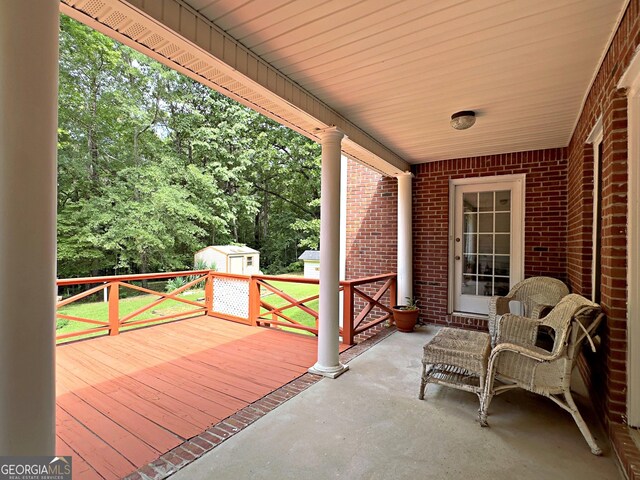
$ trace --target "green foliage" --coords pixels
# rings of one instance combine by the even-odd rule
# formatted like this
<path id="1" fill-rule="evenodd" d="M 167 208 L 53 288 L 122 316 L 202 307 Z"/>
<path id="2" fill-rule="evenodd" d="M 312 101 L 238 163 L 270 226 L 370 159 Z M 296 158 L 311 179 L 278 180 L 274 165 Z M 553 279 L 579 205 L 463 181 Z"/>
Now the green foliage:
<path id="1" fill-rule="evenodd" d="M 411 310 L 411 311 L 420 309 L 419 308 L 419 300 L 412 297 L 405 297 L 406 303 L 406 305 L 398 306 L 397 309 L 400 310 Z"/>
<path id="2" fill-rule="evenodd" d="M 175 277 L 168 280 L 165 288 L 166 292 L 172 292 L 186 285 L 187 281 L 184 277 Z"/>
<path id="3" fill-rule="evenodd" d="M 304 236 L 299 242 L 299 246 L 304 249 L 317 250 L 319 249 L 320 226 L 320 219 L 312 219 L 306 220 L 300 219 L 295 221 L 291 226 L 294 231 L 299 232 Z"/>
<path id="4" fill-rule="evenodd" d="M 205 260 L 200 259 L 196 261 L 195 261 L 193 269 L 197 271 L 202 270 L 217 270 L 217 266 L 215 262 L 215 261 L 211 263 L 210 267 Z"/>
<path id="5" fill-rule="evenodd" d="M 290 273 L 298 273 L 303 271 L 304 265 L 302 261 L 296 261 L 286 265 L 284 265 L 278 262 L 273 263 L 267 267 L 263 270 L 265 274 L 270 275 L 278 275 Z"/>
<path id="6" fill-rule="evenodd" d="M 212 267 L 210 269 L 206 262 L 200 259 L 195 262 L 193 270 L 216 270 L 216 266 L 215 262 L 212 263 Z M 196 289 L 203 289 L 205 285 L 205 279 L 203 279 L 196 283 L 190 288 L 191 290 Z M 194 281 L 202 275 L 191 275 L 185 278 L 187 283 Z"/>
<path id="7" fill-rule="evenodd" d="M 57 319 L 56 324 L 56 330 L 60 330 L 64 328 L 69 324 L 69 320 L 67 319 Z"/>
<path id="8" fill-rule="evenodd" d="M 289 266 L 304 248 L 317 248 L 319 233 L 320 146 L 200 84 L 67 17 L 61 15 L 58 165 L 58 272 L 61 277 L 190 269 L 194 252 L 211 244 L 243 243 L 260 251 L 262 267 Z"/>
<path id="9" fill-rule="evenodd" d="M 287 269 L 289 273 L 303 272 L 304 268 L 304 262 L 300 260 L 298 260 L 288 265 Z"/>

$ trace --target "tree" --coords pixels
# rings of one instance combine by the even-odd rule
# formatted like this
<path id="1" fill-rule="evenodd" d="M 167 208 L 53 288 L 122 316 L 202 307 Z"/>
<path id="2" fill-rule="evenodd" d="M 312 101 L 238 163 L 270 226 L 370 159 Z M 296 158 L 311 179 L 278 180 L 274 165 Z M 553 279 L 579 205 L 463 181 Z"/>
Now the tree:
<path id="1" fill-rule="evenodd" d="M 106 273 L 161 271 L 191 268 L 194 252 L 208 244 L 243 243 L 260 250 L 265 269 L 282 270 L 297 259 L 299 247 L 317 245 L 319 214 L 320 146 L 300 135 L 63 15 L 60 34 L 60 71 L 58 169 L 58 252 L 60 277 Z"/>

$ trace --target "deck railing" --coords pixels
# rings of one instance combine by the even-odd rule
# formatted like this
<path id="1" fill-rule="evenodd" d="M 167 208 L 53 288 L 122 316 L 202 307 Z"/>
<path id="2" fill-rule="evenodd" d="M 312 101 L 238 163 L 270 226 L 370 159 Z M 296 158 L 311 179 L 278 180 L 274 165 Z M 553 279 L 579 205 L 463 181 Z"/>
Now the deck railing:
<path id="1" fill-rule="evenodd" d="M 356 335 L 365 331 L 372 327 L 388 320 L 392 321 L 393 317 L 391 307 L 396 305 L 397 287 L 397 277 L 395 273 L 386 274 L 341 282 L 344 292 L 344 324 L 342 332 L 343 342 L 352 346 Z M 384 302 L 386 297 L 388 301 Z"/>
<path id="2" fill-rule="evenodd" d="M 64 287 L 85 285 L 91 288 L 61 300 L 57 304 L 57 319 L 87 324 L 91 328 L 60 334 L 55 338 L 60 341 L 102 333 L 118 336 L 120 329 L 196 315 L 206 315 L 251 325 L 302 331 L 317 335 L 319 314 L 314 303 L 319 297 L 319 293 L 298 299 L 278 287 L 276 283 L 311 284 L 319 285 L 319 280 L 293 276 L 241 275 L 223 273 L 207 270 L 63 279 L 57 281 L 58 287 Z M 391 318 L 391 307 L 396 302 L 396 273 L 375 276 L 340 282 L 340 290 L 343 294 L 343 318 L 340 333 L 345 344 L 353 344 L 356 335 Z M 106 290 L 107 312 L 95 318 L 61 313 L 59 309 Z M 121 288 L 159 297 L 130 312 L 122 314 L 120 293 Z M 178 277 L 186 278 L 187 282 L 170 292 L 157 291 L 134 283 L 155 280 L 166 280 Z M 159 314 L 149 317 L 148 313 L 168 300 L 182 305 L 179 311 Z M 204 289 L 204 297 L 193 299 L 184 298 L 183 294 L 196 287 Z M 195 307 L 184 310 L 184 306 Z"/>
<path id="3" fill-rule="evenodd" d="M 57 320 L 67 320 L 90 325 L 90 328 L 57 335 L 56 341 L 93 335 L 97 333 L 107 332 L 111 335 L 118 335 L 122 328 L 142 325 L 154 322 L 160 322 L 177 318 L 204 314 L 248 324 L 248 295 L 249 277 L 204 270 L 79 278 L 57 280 L 58 287 L 98 285 L 57 302 Z M 105 290 L 107 294 L 107 314 L 92 318 L 60 313 L 60 309 Z M 158 298 L 126 314 L 121 313 L 120 289 L 129 289 L 154 296 Z M 188 278 L 184 284 L 169 292 L 159 291 L 134 284 L 154 280 L 167 280 L 173 278 Z M 142 318 L 144 314 L 170 300 L 179 304 L 195 307 L 187 310 L 182 308 L 175 312 L 157 315 L 150 318 Z M 180 295 L 195 287 L 204 288 L 204 298 L 194 300 Z"/>

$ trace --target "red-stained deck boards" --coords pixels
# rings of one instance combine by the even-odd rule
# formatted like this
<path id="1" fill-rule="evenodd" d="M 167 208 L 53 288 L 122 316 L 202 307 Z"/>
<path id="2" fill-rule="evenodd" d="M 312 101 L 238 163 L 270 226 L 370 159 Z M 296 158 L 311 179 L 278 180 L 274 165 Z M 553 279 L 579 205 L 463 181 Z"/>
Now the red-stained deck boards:
<path id="1" fill-rule="evenodd" d="M 104 337 L 58 346 L 57 351 L 57 454 L 73 455 L 74 479 L 116 479 L 127 475 L 216 423 L 305 373 L 316 362 L 317 342 L 316 337 L 242 325 L 205 316 L 123 333 L 113 337 Z"/>

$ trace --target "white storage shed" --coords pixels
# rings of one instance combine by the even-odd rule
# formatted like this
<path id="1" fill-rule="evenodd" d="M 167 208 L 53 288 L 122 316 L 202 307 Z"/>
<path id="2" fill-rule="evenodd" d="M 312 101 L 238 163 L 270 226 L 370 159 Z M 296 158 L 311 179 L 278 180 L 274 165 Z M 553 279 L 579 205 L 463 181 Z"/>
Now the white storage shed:
<path id="1" fill-rule="evenodd" d="M 217 245 L 215 246 L 209 246 L 195 253 L 194 258 L 194 265 L 203 262 L 209 268 L 221 272 L 247 275 L 260 274 L 259 260 L 260 252 L 246 246 L 230 245 Z"/>
<path id="2" fill-rule="evenodd" d="M 298 258 L 304 262 L 304 277 L 318 279 L 320 276 L 320 251 L 312 250 L 307 250 Z"/>

